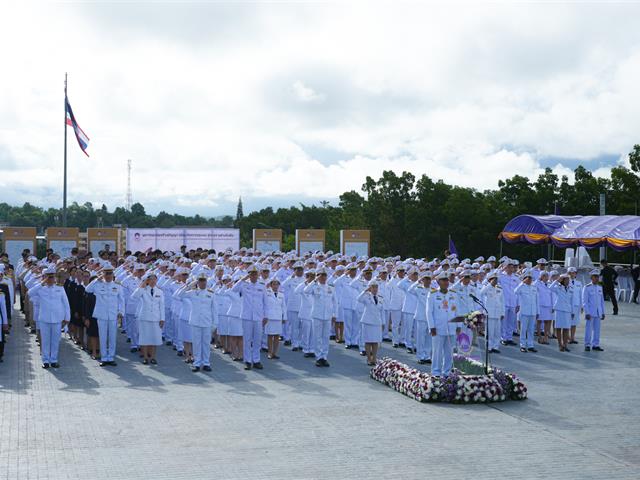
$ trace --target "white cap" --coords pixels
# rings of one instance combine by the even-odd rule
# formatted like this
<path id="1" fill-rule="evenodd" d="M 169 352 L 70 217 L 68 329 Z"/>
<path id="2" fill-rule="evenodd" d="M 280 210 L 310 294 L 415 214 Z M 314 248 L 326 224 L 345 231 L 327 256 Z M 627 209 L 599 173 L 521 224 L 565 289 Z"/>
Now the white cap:
<path id="1" fill-rule="evenodd" d="M 379 281 L 375 279 L 373 279 L 369 281 L 367 285 L 370 287 L 373 286 L 379 286 Z"/>
<path id="2" fill-rule="evenodd" d="M 446 271 L 442 271 L 436 278 L 437 280 L 441 280 L 445 279 L 448 280 L 449 278 L 449 276 L 447 272 Z"/>
<path id="3" fill-rule="evenodd" d="M 49 266 L 43 270 L 43 274 L 46 275 L 55 275 L 56 273 L 56 271 L 55 266 L 51 265 Z"/>
<path id="4" fill-rule="evenodd" d="M 578 270 L 574 267 L 570 267 L 567 269 L 567 273 L 576 273 L 577 271 Z"/>
<path id="5" fill-rule="evenodd" d="M 487 262 L 494 262 L 496 261 L 496 257 L 495 256 L 491 256 L 487 258 Z"/>
<path id="6" fill-rule="evenodd" d="M 254 263 L 251 265 L 245 270 L 248 273 L 258 272 L 258 270 Z"/>
<path id="7" fill-rule="evenodd" d="M 541 258 L 537 260 L 537 263 L 540 264 L 547 264 L 547 260 L 545 258 Z"/>
<path id="8" fill-rule="evenodd" d="M 493 270 L 487 274 L 486 278 L 489 280 L 493 278 L 498 278 L 498 272 L 495 270 Z"/>
<path id="9" fill-rule="evenodd" d="M 596 269 L 595 269 L 590 272 L 591 277 L 592 276 L 600 276 L 600 270 Z"/>

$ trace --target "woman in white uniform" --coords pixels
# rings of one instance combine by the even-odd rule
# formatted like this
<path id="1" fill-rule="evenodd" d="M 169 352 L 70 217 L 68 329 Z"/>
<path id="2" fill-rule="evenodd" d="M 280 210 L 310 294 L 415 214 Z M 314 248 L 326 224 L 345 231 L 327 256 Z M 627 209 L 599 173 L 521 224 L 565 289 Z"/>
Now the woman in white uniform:
<path id="1" fill-rule="evenodd" d="M 157 285 L 157 278 L 155 273 L 149 273 L 144 276 L 139 287 L 132 293 L 131 298 L 140 300 L 140 312 L 138 317 L 139 343 L 143 359 L 143 364 L 157 364 L 156 355 L 156 347 L 162 344 L 162 331 L 165 319 L 164 293 Z"/>
<path id="2" fill-rule="evenodd" d="M 229 281 L 224 288 L 222 294 L 226 296 L 229 300 L 229 307 L 226 314 L 227 315 L 228 327 L 229 347 L 231 351 L 231 356 L 234 361 L 243 361 L 243 338 L 242 321 L 240 317 L 242 305 L 242 300 L 239 293 L 231 290 L 233 282 Z"/>
<path id="3" fill-rule="evenodd" d="M 280 359 L 277 354 L 279 346 L 279 340 L 283 330 L 283 324 L 286 319 L 286 308 L 284 296 L 279 290 L 280 283 L 277 278 L 273 278 L 267 285 L 267 292 L 265 300 L 265 315 L 266 319 L 263 323 L 265 328 L 265 332 L 268 337 L 267 341 L 268 351 L 267 357 L 270 359 Z"/>
<path id="4" fill-rule="evenodd" d="M 570 277 L 566 274 L 561 274 L 559 279 L 551 284 L 550 289 L 554 292 L 555 296 L 554 308 L 556 317 L 555 320 L 555 328 L 558 341 L 559 351 L 566 352 L 570 351 L 567 346 L 570 340 L 570 330 L 573 313 L 573 292 L 569 285 L 570 281 Z"/>
<path id="5" fill-rule="evenodd" d="M 224 293 L 230 280 L 230 275 L 223 275 L 219 284 L 214 287 L 218 317 L 218 334 L 222 348 L 223 354 L 230 354 L 231 350 L 229 340 L 229 321 L 227 313 L 231 304 L 230 298 Z"/>
<path id="6" fill-rule="evenodd" d="M 378 347 L 382 340 L 383 319 L 384 309 L 384 299 L 378 295 L 378 281 L 374 279 L 368 282 L 367 288 L 357 296 L 357 301 L 365 305 L 360 321 L 361 325 L 361 333 L 363 336 L 368 365 L 372 366 L 376 364 Z"/>

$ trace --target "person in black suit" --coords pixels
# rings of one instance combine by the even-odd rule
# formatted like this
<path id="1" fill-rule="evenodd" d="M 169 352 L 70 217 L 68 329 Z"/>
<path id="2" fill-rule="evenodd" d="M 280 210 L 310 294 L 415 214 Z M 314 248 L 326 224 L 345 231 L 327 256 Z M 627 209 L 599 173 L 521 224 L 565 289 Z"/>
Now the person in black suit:
<path id="1" fill-rule="evenodd" d="M 632 267 L 631 271 L 631 275 L 634 282 L 634 291 L 632 296 L 632 300 L 634 303 L 638 303 L 638 296 L 640 293 L 640 265 L 637 264 Z"/>
<path id="2" fill-rule="evenodd" d="M 88 340 L 88 349 L 92 359 L 96 360 L 99 355 L 99 332 L 97 320 L 93 315 L 96 301 L 96 296 L 92 293 L 88 293 L 83 289 L 96 277 L 91 275 L 89 271 L 82 271 L 82 282 L 83 294 L 80 307 L 82 312 L 82 317 Z"/>
<path id="3" fill-rule="evenodd" d="M 617 272 L 610 266 L 608 264 L 607 260 L 602 259 L 600 263 L 602 267 L 601 270 L 601 274 L 603 286 L 603 291 L 605 300 L 610 299 L 612 303 L 613 307 L 613 315 L 618 315 L 618 304 L 615 293 L 615 285 L 617 284 L 616 280 L 618 276 Z"/>

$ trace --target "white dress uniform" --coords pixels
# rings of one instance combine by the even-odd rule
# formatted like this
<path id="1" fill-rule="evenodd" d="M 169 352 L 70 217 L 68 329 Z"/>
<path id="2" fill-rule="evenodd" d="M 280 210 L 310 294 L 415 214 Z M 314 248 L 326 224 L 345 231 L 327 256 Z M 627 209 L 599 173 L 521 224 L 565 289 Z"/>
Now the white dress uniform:
<path id="1" fill-rule="evenodd" d="M 301 301 L 300 309 L 298 313 L 298 317 L 300 322 L 300 347 L 305 355 L 313 353 L 315 349 L 313 339 L 313 320 L 311 315 L 313 304 L 313 300 L 310 293 L 305 293 L 305 289 L 308 285 L 303 282 L 294 290 L 296 294 L 300 295 Z"/>
<path id="2" fill-rule="evenodd" d="M 282 335 L 283 331 L 283 324 L 287 318 L 287 308 L 283 293 L 279 291 L 275 292 L 267 288 L 265 300 L 265 315 L 267 319 L 267 323 L 265 329 L 266 335 Z"/>
<path id="3" fill-rule="evenodd" d="M 189 300 L 191 305 L 189 320 L 189 325 L 191 329 L 191 335 L 193 343 L 194 367 L 199 367 L 210 366 L 210 355 L 211 349 L 210 344 L 213 326 L 216 322 L 217 309 L 216 308 L 216 299 L 213 291 L 206 288 L 202 289 L 198 288 L 190 290 L 185 286 L 178 293 L 178 295 Z"/>
<path id="4" fill-rule="evenodd" d="M 357 340 L 356 344 L 358 345 L 360 351 L 362 352 L 365 350 L 364 346 L 364 342 L 362 339 L 362 324 L 360 321 L 364 307 L 363 304 L 357 301 L 359 294 L 367 289 L 369 281 L 365 279 L 363 274 L 352 281 L 349 285 L 354 289 L 354 293 L 356 299 L 354 310 L 355 315 L 358 320 L 358 326 L 356 330 Z"/>
<path id="5" fill-rule="evenodd" d="M 255 364 L 260 363 L 260 352 L 262 336 L 262 322 L 265 317 L 265 300 L 266 292 L 264 284 L 257 281 L 254 283 L 247 280 L 241 280 L 232 287 L 231 290 L 240 294 L 242 305 L 240 316 L 243 324 L 243 356 L 245 363 L 251 363 Z"/>
<path id="6" fill-rule="evenodd" d="M 231 302 L 230 298 L 225 293 L 225 287 L 221 284 L 215 286 L 213 290 L 216 301 L 216 308 L 218 320 L 218 335 L 223 336 L 229 336 L 229 321 L 227 313 L 229 309 Z"/>
<path id="7" fill-rule="evenodd" d="M 554 281 L 550 286 L 550 288 L 555 295 L 555 299 L 554 308 L 556 317 L 555 320 L 555 328 L 560 329 L 567 329 L 571 327 L 573 308 L 573 291 L 570 286 L 565 287 L 557 281 Z"/>
<path id="8" fill-rule="evenodd" d="M 582 306 L 582 297 L 583 285 L 581 281 L 576 278 L 571 280 L 570 283 L 573 293 L 572 299 L 573 311 L 573 317 L 571 322 L 571 326 L 577 326 L 580 322 L 580 317 Z"/>
<path id="9" fill-rule="evenodd" d="M 553 296 L 548 283 L 541 280 L 536 280 L 535 284 L 537 288 L 538 296 L 538 316 L 539 320 L 544 321 L 551 321 L 553 317 L 552 308 L 553 310 Z"/>
<path id="10" fill-rule="evenodd" d="M 501 327 L 501 318 L 505 315 L 504 296 L 501 288 L 498 284 L 494 287 L 489 283 L 483 287 L 480 293 L 481 300 L 482 300 L 488 313 L 488 317 L 487 321 L 489 349 L 499 349 L 499 344 L 501 337 L 500 329 Z"/>
<path id="11" fill-rule="evenodd" d="M 520 348 L 534 348 L 534 334 L 536 322 L 536 318 L 538 314 L 538 288 L 534 283 L 528 284 L 522 282 L 514 291 L 519 312 L 518 313 L 521 324 L 520 335 Z"/>
<path id="12" fill-rule="evenodd" d="M 390 310 L 389 308 L 391 296 L 391 287 L 388 279 L 384 280 L 379 279 L 378 296 L 383 299 L 383 305 L 384 309 L 383 316 L 383 327 L 382 332 L 383 340 L 391 340 L 391 334 L 389 329 L 390 319 Z"/>
<path id="13" fill-rule="evenodd" d="M 228 322 L 228 335 L 236 337 L 242 336 L 243 332 L 242 327 L 242 320 L 240 316 L 242 308 L 242 300 L 239 293 L 231 290 L 231 287 L 224 287 L 220 295 L 224 295 L 229 301 L 229 306 L 226 313 Z"/>
<path id="14" fill-rule="evenodd" d="M 599 347 L 600 343 L 600 323 L 605 314 L 604 298 L 602 286 L 598 284 L 589 283 L 583 288 L 582 297 L 582 304 L 585 314 L 585 340 L 584 338 L 585 347 Z"/>
<path id="15" fill-rule="evenodd" d="M 419 361 L 431 360 L 432 348 L 432 338 L 430 334 L 427 319 L 427 300 L 431 290 L 425 287 L 420 280 L 409 287 L 408 292 L 416 297 L 416 312 L 414 318 L 416 326 L 416 354 Z"/>
<path id="16" fill-rule="evenodd" d="M 335 287 L 339 293 L 338 302 L 341 309 L 344 321 L 344 339 L 347 347 L 352 347 L 358 344 L 360 328 L 360 322 L 354 311 L 357 295 L 357 290 L 351 286 L 353 279 L 346 273 L 335 281 Z"/>
<path id="17" fill-rule="evenodd" d="M 139 286 L 141 282 L 140 278 L 130 275 L 123 279 L 121 283 L 124 289 L 125 300 L 126 330 L 127 337 L 131 340 L 131 348 L 139 348 L 139 328 L 138 323 L 140 306 L 140 302 L 137 297 L 133 297 L 133 293 Z"/>
<path id="18" fill-rule="evenodd" d="M 398 287 L 398 283 L 402 280 L 398 277 L 394 277 L 389 280 L 389 286 L 390 298 L 388 302 L 388 306 L 391 320 L 392 336 L 392 343 L 397 346 L 401 341 L 401 330 L 402 308 L 404 301 L 404 291 Z"/>
<path id="19" fill-rule="evenodd" d="M 402 335 L 400 343 L 405 345 L 408 348 L 414 349 L 414 342 L 413 340 L 415 327 L 414 326 L 414 319 L 417 306 L 417 300 L 416 296 L 408 291 L 413 282 L 410 280 L 408 275 L 396 285 L 405 293 L 402 309 Z"/>
<path id="20" fill-rule="evenodd" d="M 338 305 L 335 293 L 335 288 L 327 284 L 322 285 L 318 282 L 313 282 L 304 287 L 304 293 L 312 296 L 312 304 L 311 315 L 313 323 L 313 336 L 315 340 L 314 351 L 317 360 L 327 360 L 328 356 L 330 332 L 331 326 L 331 319 L 336 317 L 337 313 Z"/>
<path id="21" fill-rule="evenodd" d="M 163 329 L 163 334 L 169 345 L 172 344 L 175 336 L 174 329 L 174 325 L 172 317 L 172 297 L 178 287 L 175 281 L 170 276 L 166 276 L 158 280 L 157 286 L 162 289 L 164 294 L 165 314 L 165 321 Z"/>
<path id="22" fill-rule="evenodd" d="M 467 285 L 465 285 L 461 282 L 457 282 L 451 290 L 456 292 L 459 296 L 457 308 L 458 306 L 457 316 L 463 316 L 468 314 L 476 309 L 476 305 L 471 295 L 478 297 L 476 289 L 471 282 Z M 463 325 L 460 328 L 468 337 L 471 341 L 473 338 L 473 330 Z"/>
<path id="23" fill-rule="evenodd" d="M 299 293 L 296 293 L 296 288 L 305 281 L 303 274 L 300 278 L 296 276 L 287 278 L 282 282 L 281 287 L 282 292 L 286 301 L 287 319 L 283 327 L 283 337 L 285 341 L 291 341 L 293 348 L 300 348 L 300 327 L 299 313 L 301 302 L 301 297 Z"/>
<path id="24" fill-rule="evenodd" d="M 64 321 L 70 321 L 70 308 L 67 297 L 63 287 L 55 285 L 51 286 L 44 286 L 30 293 L 37 296 L 39 308 L 38 311 L 38 323 L 40 331 L 41 341 L 41 356 L 43 364 L 58 363 L 59 344 L 61 336 L 61 323 Z"/>
<path id="25" fill-rule="evenodd" d="M 516 328 L 516 315 L 515 308 L 517 304 L 514 290 L 519 285 L 520 281 L 515 274 L 508 275 L 510 274 L 501 273 L 499 276 L 499 283 L 503 291 L 505 308 L 505 316 L 502 322 L 501 331 L 501 337 L 503 341 L 513 341 L 513 333 Z"/>
<path id="26" fill-rule="evenodd" d="M 449 290 L 445 293 L 439 290 L 429 294 L 427 302 L 427 321 L 430 329 L 436 329 L 436 335 L 432 337 L 432 366 L 431 371 L 433 375 L 440 376 L 447 376 L 450 372 L 453 366 L 453 348 L 455 340 L 455 334 L 457 323 L 450 323 L 450 321 L 457 316 L 457 310 L 456 303 L 459 295 Z"/>
<path id="27" fill-rule="evenodd" d="M 149 346 L 157 346 L 162 344 L 162 329 L 159 322 L 165 322 L 164 292 L 157 285 L 153 289 L 149 286 L 142 288 L 138 287 L 132 294 L 134 299 L 138 300 L 140 308 L 137 317 L 137 326 L 139 333 L 139 341 L 140 345 Z"/>
<path id="28" fill-rule="evenodd" d="M 115 360 L 117 328 L 117 321 L 118 315 L 124 316 L 125 310 L 125 301 L 122 286 L 114 282 L 100 281 L 96 279 L 85 288 L 85 292 L 94 294 L 96 298 L 96 302 L 94 310 L 94 316 L 98 322 L 100 345 L 101 361 L 106 362 L 111 362 Z"/>
<path id="29" fill-rule="evenodd" d="M 360 319 L 362 334 L 364 343 L 380 343 L 382 340 L 382 335 L 384 308 L 384 299 L 378 296 L 374 296 L 370 291 L 363 291 L 357 296 L 357 301 L 363 305 L 361 318 Z"/>

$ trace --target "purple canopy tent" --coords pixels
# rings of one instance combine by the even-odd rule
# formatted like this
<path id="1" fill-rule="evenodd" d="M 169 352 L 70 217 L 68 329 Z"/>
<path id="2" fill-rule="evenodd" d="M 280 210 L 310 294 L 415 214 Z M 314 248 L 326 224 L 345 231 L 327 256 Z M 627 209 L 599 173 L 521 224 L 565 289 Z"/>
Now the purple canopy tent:
<path id="1" fill-rule="evenodd" d="M 609 246 L 619 251 L 640 247 L 640 216 L 617 216 L 613 215 L 595 216 L 566 216 L 548 215 L 544 216 L 528 215 L 520 215 L 508 222 L 498 237 L 510 243 L 522 243 L 541 244 L 552 243 L 556 246 L 563 248 L 579 245 L 588 248 L 594 248 L 602 246 Z"/>

